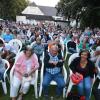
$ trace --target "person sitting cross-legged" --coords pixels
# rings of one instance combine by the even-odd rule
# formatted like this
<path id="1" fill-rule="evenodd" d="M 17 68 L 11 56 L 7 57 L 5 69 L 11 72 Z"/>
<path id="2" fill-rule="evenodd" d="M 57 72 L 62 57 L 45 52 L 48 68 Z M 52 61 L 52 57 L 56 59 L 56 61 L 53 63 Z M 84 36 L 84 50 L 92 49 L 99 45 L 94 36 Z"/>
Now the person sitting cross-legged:
<path id="1" fill-rule="evenodd" d="M 50 83 L 52 80 L 56 82 L 57 84 L 56 93 L 57 97 L 61 96 L 61 94 L 63 90 L 63 89 L 65 86 L 64 78 L 62 72 L 61 74 L 62 70 L 63 66 L 62 68 L 64 62 L 63 57 L 62 58 L 61 54 L 58 53 L 58 46 L 54 45 L 53 44 L 49 50 L 50 51 L 46 53 L 44 59 L 44 70 L 45 68 L 44 72 L 45 71 L 44 75 L 43 84 L 43 89 L 45 100 L 48 100 L 49 98 L 48 93 L 49 91 L 48 90 Z"/>

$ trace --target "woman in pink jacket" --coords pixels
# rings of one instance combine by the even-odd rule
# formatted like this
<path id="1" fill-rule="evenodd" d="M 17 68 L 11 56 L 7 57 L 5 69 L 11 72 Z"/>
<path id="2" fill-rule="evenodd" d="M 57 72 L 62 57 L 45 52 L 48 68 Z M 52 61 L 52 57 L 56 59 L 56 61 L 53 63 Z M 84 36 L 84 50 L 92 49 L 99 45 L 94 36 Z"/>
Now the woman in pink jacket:
<path id="1" fill-rule="evenodd" d="M 39 66 L 38 59 L 35 53 L 33 53 L 32 47 L 28 46 L 27 46 L 24 52 L 22 52 L 22 53 L 18 58 L 15 64 L 14 74 L 13 79 L 13 85 L 11 85 L 10 94 L 10 98 L 11 96 L 12 100 L 16 100 L 17 94 L 18 96 L 18 91 L 20 86 L 23 82 L 23 77 L 24 79 L 27 78 L 26 80 L 28 80 L 24 82 L 23 86 L 20 87 L 24 87 L 20 89 L 20 93 L 19 98 L 18 100 L 22 100 L 23 94 L 26 94 L 28 92 L 30 84 L 31 83 L 29 79 L 31 79 L 31 78 L 34 73 L 38 68 Z"/>

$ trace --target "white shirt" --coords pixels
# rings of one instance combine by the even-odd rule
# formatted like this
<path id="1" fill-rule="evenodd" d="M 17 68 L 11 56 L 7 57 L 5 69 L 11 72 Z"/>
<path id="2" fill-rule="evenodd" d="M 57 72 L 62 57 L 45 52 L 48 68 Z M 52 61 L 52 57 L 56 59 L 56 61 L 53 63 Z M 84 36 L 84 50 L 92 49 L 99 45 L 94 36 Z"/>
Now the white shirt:
<path id="1" fill-rule="evenodd" d="M 31 67 L 32 63 L 31 59 L 29 59 L 26 61 L 26 65 L 27 73 L 29 73 L 31 71 Z"/>

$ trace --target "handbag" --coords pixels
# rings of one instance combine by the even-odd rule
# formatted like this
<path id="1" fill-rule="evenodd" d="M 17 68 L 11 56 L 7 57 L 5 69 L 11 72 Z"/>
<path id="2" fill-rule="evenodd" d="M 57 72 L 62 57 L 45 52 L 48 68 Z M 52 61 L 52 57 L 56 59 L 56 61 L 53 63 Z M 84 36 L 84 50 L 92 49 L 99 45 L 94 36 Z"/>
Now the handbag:
<path id="1" fill-rule="evenodd" d="M 73 73 L 71 76 L 72 82 L 76 85 L 80 83 L 83 79 L 83 75 L 78 73 Z"/>

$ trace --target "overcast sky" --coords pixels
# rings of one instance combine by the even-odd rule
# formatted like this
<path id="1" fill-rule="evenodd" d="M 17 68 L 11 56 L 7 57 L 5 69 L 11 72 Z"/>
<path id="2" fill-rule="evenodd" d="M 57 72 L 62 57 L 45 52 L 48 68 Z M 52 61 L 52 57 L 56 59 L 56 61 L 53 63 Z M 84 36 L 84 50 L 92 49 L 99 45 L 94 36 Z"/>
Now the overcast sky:
<path id="1" fill-rule="evenodd" d="M 38 5 L 46 6 L 50 6 L 55 7 L 55 5 L 61 0 L 28 0 L 32 2 L 33 1 Z"/>

